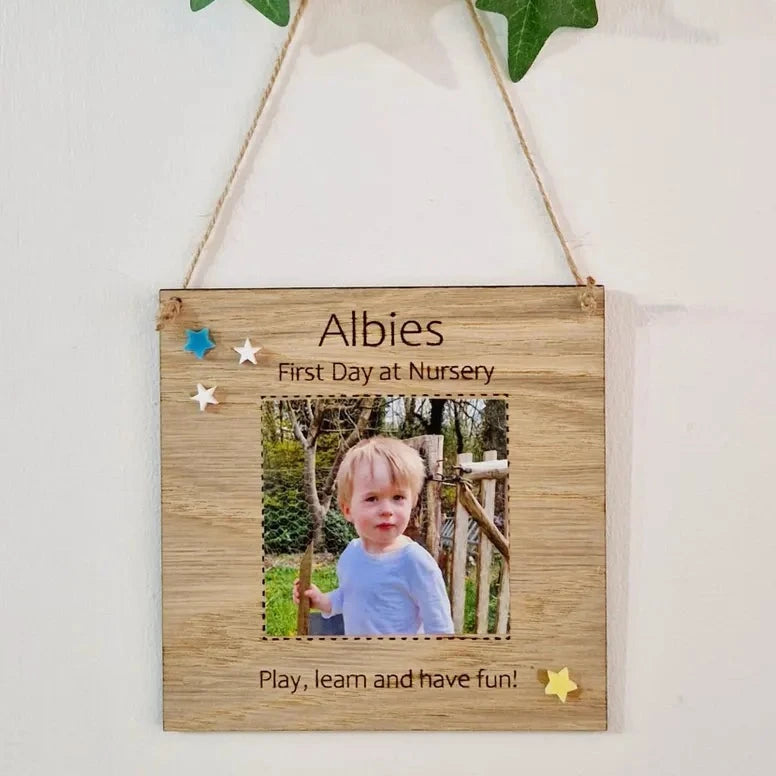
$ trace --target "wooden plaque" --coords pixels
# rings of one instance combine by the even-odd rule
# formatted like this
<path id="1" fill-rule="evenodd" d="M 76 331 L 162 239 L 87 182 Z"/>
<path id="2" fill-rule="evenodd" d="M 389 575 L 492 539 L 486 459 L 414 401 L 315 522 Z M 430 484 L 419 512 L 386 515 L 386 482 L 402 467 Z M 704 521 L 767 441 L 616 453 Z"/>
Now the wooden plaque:
<path id="1" fill-rule="evenodd" d="M 583 311 L 577 287 L 438 287 L 424 288 L 162 290 L 160 300 L 182 299 L 181 313 L 160 332 L 164 728 L 172 730 L 603 730 L 607 719 L 605 568 L 604 290 L 595 288 L 596 309 Z M 335 436 L 320 444 L 319 459 L 329 462 L 365 406 L 373 409 L 359 435 L 404 427 L 422 431 L 431 427 L 424 408 L 442 407 L 451 421 L 437 434 L 412 434 L 426 454 L 428 474 L 421 541 L 439 563 L 452 599 L 455 635 L 281 635 L 282 628 L 305 628 L 304 615 L 285 625 L 270 620 L 288 608 L 287 588 L 306 538 L 292 533 L 308 517 L 283 488 L 304 494 L 301 441 L 314 425 L 315 412 L 341 402 L 318 429 Z M 477 423 L 488 407 L 493 417 L 506 418 L 502 453 Z M 314 555 L 313 573 L 332 573 L 338 550 Z M 336 494 L 323 520 L 334 521 L 336 542 L 346 542 L 348 526 L 335 515 Z M 236 352 L 248 338 L 255 349 L 255 365 Z M 319 471 L 314 500 L 332 496 Z M 471 452 L 462 443 L 462 423 L 470 431 Z M 211 403 L 191 399 L 214 387 Z M 493 569 L 501 568 L 506 584 L 499 584 Z"/>

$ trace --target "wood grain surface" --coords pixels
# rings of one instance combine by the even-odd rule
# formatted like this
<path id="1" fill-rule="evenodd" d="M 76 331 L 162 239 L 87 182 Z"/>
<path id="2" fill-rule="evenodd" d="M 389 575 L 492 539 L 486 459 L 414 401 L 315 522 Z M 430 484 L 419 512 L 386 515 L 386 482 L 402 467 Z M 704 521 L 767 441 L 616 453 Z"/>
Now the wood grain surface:
<path id="1" fill-rule="evenodd" d="M 417 288 L 190 290 L 160 291 L 161 301 L 175 295 L 184 300 L 181 315 L 160 333 L 164 728 L 170 730 L 533 730 L 600 730 L 606 728 L 604 289 L 596 288 L 597 311 L 582 312 L 577 287 Z M 357 395 L 500 396 L 508 401 L 509 474 L 510 636 L 269 639 L 263 632 L 260 403 L 265 397 Z M 342 336 L 321 337 L 334 313 L 348 336 L 352 311 L 383 322 L 436 321 L 442 344 L 346 345 Z M 437 366 L 466 365 L 492 368 L 489 384 L 481 370 L 477 380 L 409 378 L 409 363 Z M 544 693 L 543 672 L 567 667 L 580 688 L 564 703 Z M 186 329 L 209 328 L 216 347 L 201 360 L 183 349 Z M 280 377 L 280 364 L 321 365 L 322 380 L 296 383 Z M 334 380 L 330 370 L 335 362 L 375 369 L 368 384 Z M 261 348 L 257 365 L 241 364 L 233 349 L 248 337 Z M 193 400 L 197 383 L 215 385 L 218 402 L 202 412 Z M 410 675 L 412 687 L 374 688 L 376 674 Z M 351 675 L 351 686 L 366 677 L 367 686 L 332 687 L 320 678 Z M 420 686 L 420 672 L 445 675 L 446 687 Z M 399 364 L 399 379 L 376 380 L 380 366 Z M 411 324 L 404 331 L 409 342 L 440 339 L 420 336 Z M 298 678 L 298 689 L 271 686 L 282 684 L 281 675 Z M 479 681 L 501 679 L 502 687 L 478 686 Z"/>

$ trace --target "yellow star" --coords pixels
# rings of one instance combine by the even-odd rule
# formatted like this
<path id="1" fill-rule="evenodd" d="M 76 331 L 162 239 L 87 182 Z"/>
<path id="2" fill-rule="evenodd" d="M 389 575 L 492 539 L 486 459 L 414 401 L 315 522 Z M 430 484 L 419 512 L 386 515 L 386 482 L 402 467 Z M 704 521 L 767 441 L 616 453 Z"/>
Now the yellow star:
<path id="1" fill-rule="evenodd" d="M 568 693 L 577 689 L 577 684 L 569 678 L 569 671 L 566 666 L 559 672 L 547 671 L 549 681 L 545 688 L 545 695 L 557 695 L 561 702 L 565 703 Z"/>

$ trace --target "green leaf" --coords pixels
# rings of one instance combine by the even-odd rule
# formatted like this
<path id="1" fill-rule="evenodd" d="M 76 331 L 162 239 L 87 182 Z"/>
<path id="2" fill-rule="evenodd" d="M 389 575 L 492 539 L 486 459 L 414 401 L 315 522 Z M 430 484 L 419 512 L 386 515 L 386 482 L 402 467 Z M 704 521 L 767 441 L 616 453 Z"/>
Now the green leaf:
<path id="1" fill-rule="evenodd" d="M 289 0 L 247 0 L 251 5 L 262 13 L 266 17 L 279 26 L 285 26 L 289 23 L 290 17 L 290 13 Z"/>
<path id="2" fill-rule="evenodd" d="M 290 13 L 289 0 L 247 0 L 252 6 L 258 10 L 266 17 L 275 23 L 280 26 L 285 26 L 289 23 L 290 17 Z M 211 4 L 215 0 L 190 0 L 190 6 L 192 11 L 199 11 Z"/>
<path id="3" fill-rule="evenodd" d="M 509 73 L 512 81 L 519 81 L 529 69 L 549 36 L 559 27 L 593 28 L 597 23 L 598 17 L 595 0 L 477 0 L 476 5 L 478 9 L 503 14 L 508 20 L 508 53 Z"/>

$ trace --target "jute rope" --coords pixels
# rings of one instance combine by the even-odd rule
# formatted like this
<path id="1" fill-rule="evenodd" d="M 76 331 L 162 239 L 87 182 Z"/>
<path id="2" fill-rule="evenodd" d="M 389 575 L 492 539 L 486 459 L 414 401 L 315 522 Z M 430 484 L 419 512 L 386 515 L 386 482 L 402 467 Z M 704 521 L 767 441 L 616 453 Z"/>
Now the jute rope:
<path id="1" fill-rule="evenodd" d="M 483 26 L 475 7 L 475 0 L 466 0 L 469 12 L 478 34 L 480 44 L 484 52 L 522 150 L 541 196 L 545 208 L 557 237 L 561 245 L 568 266 L 577 284 L 584 288 L 580 296 L 580 303 L 583 309 L 591 312 L 595 311 L 597 305 L 593 290 L 596 282 L 591 275 L 584 279 L 580 273 L 575 262 L 567 239 L 564 234 L 547 190 L 530 149 L 513 103 L 506 86 L 502 72 L 499 67 Z"/>
<path id="2" fill-rule="evenodd" d="M 250 126 L 244 137 L 236 158 L 209 221 L 192 257 L 183 280 L 182 289 L 187 288 L 220 216 L 231 189 L 257 128 L 278 78 L 290 47 L 296 35 L 300 21 L 308 5 L 308 0 L 300 0 L 299 6 L 289 26 L 286 38 L 278 54 L 266 86 L 262 94 Z M 182 307 L 182 300 L 178 297 L 173 297 L 161 305 L 157 317 L 156 329 L 160 330 L 168 322 L 178 317 Z"/>
<path id="3" fill-rule="evenodd" d="M 596 281 L 591 277 L 583 278 L 578 269 L 554 208 L 529 146 L 493 51 L 475 7 L 475 0 L 466 0 L 468 8 L 480 42 L 525 157 L 556 235 L 560 243 L 567 263 L 577 285 L 581 286 L 580 306 L 589 313 L 595 311 L 597 305 L 593 289 Z M 195 270 L 214 230 L 270 97 L 309 1 L 300 0 L 299 7 L 290 24 L 286 38 L 278 54 L 268 82 L 262 94 L 251 124 L 245 136 L 210 219 L 192 257 L 183 280 L 182 289 L 188 288 Z M 179 316 L 182 306 L 182 299 L 173 296 L 161 305 L 157 317 L 157 331 Z"/>

